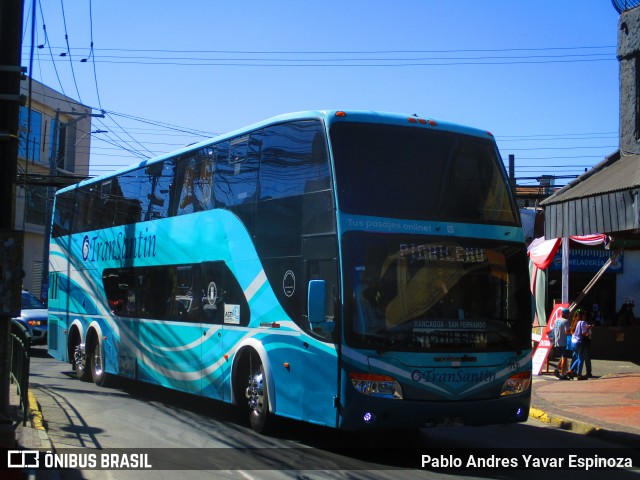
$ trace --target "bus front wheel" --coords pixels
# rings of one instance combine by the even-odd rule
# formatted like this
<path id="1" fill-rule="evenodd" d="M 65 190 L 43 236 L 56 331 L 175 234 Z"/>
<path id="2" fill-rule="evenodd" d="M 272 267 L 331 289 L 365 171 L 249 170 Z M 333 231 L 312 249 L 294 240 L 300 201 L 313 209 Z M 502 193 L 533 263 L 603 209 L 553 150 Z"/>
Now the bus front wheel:
<path id="1" fill-rule="evenodd" d="M 261 363 L 252 370 L 249 378 L 245 394 L 248 401 L 250 422 L 252 429 L 258 433 L 266 433 L 271 429 L 273 421 L 272 416 L 269 411 L 268 391 L 265 372 Z"/>

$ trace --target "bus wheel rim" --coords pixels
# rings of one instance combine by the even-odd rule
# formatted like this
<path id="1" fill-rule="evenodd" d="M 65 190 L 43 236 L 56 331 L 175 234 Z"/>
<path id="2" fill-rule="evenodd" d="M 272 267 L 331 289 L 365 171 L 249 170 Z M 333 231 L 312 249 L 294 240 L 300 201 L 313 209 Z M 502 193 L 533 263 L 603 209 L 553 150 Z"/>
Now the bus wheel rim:
<path id="1" fill-rule="evenodd" d="M 98 376 L 102 374 L 102 365 L 100 347 L 97 343 L 94 349 L 94 370 L 96 374 Z"/>
<path id="2" fill-rule="evenodd" d="M 251 376 L 247 388 L 246 394 L 250 408 L 258 413 L 262 412 L 264 405 L 264 378 L 262 372 L 258 371 L 255 375 Z"/>

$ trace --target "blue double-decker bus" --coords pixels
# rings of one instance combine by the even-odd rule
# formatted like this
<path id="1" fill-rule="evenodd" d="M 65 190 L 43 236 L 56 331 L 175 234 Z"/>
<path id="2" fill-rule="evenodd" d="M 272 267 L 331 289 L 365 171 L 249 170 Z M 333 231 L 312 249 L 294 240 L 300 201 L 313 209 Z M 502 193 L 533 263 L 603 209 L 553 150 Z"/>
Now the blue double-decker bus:
<path id="1" fill-rule="evenodd" d="M 48 352 L 56 359 L 71 363 L 78 377 L 105 386 L 113 376 L 121 376 L 216 399 L 245 409 L 252 428 L 265 433 L 280 416 L 342 429 L 409 428 L 443 424 L 478 425 L 526 421 L 531 395 L 531 308 L 525 245 L 519 217 L 494 138 L 488 132 L 416 116 L 356 111 L 310 111 L 276 117 L 251 126 L 59 191 L 56 195 L 50 247 Z"/>

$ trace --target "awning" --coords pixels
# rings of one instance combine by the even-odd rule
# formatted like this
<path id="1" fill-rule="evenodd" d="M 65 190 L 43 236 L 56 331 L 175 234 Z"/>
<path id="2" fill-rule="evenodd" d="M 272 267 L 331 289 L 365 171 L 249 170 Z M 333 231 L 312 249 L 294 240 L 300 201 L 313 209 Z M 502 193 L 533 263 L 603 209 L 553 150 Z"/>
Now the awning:
<path id="1" fill-rule="evenodd" d="M 619 238 L 622 232 L 637 234 L 635 230 L 640 228 L 639 202 L 640 184 L 640 155 L 626 155 L 618 151 L 540 203 L 545 213 L 545 238 L 554 238 L 605 233 Z"/>

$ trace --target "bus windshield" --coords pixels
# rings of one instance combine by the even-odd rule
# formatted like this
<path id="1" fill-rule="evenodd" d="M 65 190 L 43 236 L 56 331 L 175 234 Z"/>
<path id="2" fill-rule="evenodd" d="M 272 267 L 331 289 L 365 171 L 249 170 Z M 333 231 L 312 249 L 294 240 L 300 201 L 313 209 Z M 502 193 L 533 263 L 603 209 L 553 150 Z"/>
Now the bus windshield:
<path id="1" fill-rule="evenodd" d="M 363 215 L 420 220 L 442 220 L 479 223 L 517 224 L 517 216 L 508 191 L 504 172 L 494 141 L 457 133 L 428 130 L 423 128 L 361 123 L 336 123 L 331 128 L 330 134 L 334 157 L 340 209 L 347 213 Z"/>
<path id="2" fill-rule="evenodd" d="M 344 250 L 347 297 L 352 299 L 345 321 L 348 341 L 354 347 L 381 350 L 427 351 L 432 352 L 445 351 L 470 352 L 520 350 L 528 347 L 530 310 L 526 253 L 521 245 L 479 240 L 431 236 L 413 237 L 364 233 L 351 233 L 344 240 Z"/>

